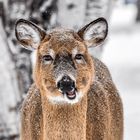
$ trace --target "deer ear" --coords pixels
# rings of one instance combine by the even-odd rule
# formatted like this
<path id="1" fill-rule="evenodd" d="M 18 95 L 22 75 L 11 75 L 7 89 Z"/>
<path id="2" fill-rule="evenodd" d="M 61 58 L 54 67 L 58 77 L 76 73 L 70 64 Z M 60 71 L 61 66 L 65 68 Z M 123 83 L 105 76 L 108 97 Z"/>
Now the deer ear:
<path id="1" fill-rule="evenodd" d="M 88 24 L 78 31 L 78 35 L 82 38 L 88 47 L 92 46 L 94 47 L 99 45 L 103 43 L 107 35 L 108 31 L 108 26 L 107 21 L 103 18 L 99 18 L 95 20 Z"/>
<path id="2" fill-rule="evenodd" d="M 45 31 L 40 28 L 35 24 L 27 20 L 21 19 L 20 19 L 16 22 L 15 31 L 16 37 L 17 39 L 25 48 L 30 50 L 37 49 L 40 43 L 44 38 L 46 34 Z"/>

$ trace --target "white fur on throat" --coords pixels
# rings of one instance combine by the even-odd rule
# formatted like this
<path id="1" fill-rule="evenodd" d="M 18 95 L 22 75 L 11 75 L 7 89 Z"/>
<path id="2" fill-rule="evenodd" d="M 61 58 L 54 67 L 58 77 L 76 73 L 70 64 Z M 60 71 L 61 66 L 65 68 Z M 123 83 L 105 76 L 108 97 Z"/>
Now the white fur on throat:
<path id="1" fill-rule="evenodd" d="M 76 98 L 71 100 L 67 98 L 66 94 L 63 95 L 65 96 L 48 96 L 49 101 L 53 104 L 75 104 L 79 102 L 83 96 L 84 95 L 80 92 L 78 93 L 76 93 Z"/>

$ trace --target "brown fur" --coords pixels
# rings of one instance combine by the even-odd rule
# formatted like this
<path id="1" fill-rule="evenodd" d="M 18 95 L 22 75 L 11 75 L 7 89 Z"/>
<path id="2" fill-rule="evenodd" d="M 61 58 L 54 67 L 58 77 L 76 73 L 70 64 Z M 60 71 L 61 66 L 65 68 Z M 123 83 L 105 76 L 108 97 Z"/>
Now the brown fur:
<path id="1" fill-rule="evenodd" d="M 113 82 L 109 72 L 106 66 L 102 62 L 95 58 L 93 58 L 89 55 L 86 44 L 74 31 L 61 29 L 57 29 L 52 31 L 47 34 L 41 42 L 38 48 L 37 53 L 37 58 L 36 65 L 34 71 L 34 83 L 31 87 L 26 98 L 23 103 L 21 113 L 21 140 L 123 140 L 123 114 L 122 103 L 117 90 Z M 78 52 L 82 52 L 84 56 L 85 62 L 83 60 L 82 64 L 77 64 L 74 59 L 73 62 L 77 70 L 76 77 L 77 89 L 82 91 L 83 96 L 79 102 L 75 104 L 54 104 L 49 101 L 48 96 L 53 96 L 57 97 L 64 96 L 59 91 L 57 87 L 55 82 L 54 71 L 53 63 L 45 65 L 42 60 L 42 56 L 48 54 L 50 49 L 54 50 L 55 54 L 59 54 L 63 55 L 68 53 L 72 54 L 71 53 L 74 48 L 78 48 Z"/>
<path id="2" fill-rule="evenodd" d="M 47 94 L 52 96 L 56 96 L 60 95 L 60 93 L 57 88 L 55 82 L 53 74 L 53 65 L 52 63 L 49 67 L 43 64 L 41 58 L 44 55 L 48 53 L 49 49 L 53 49 L 54 50 L 56 54 L 71 53 L 74 48 L 77 47 L 79 52 L 84 52 L 85 60 L 86 58 L 87 65 L 78 65 L 75 63 L 76 68 L 78 69 L 77 72 L 77 76 L 78 78 L 76 79 L 77 83 L 77 88 L 82 90 L 83 92 L 87 92 L 93 80 L 94 76 L 94 72 L 92 59 L 89 55 L 84 43 L 77 37 L 75 37 L 76 35 L 77 34 L 70 30 L 65 30 L 59 29 L 50 33 L 51 37 L 49 41 L 47 40 L 46 42 L 46 38 L 43 40 L 37 52 L 37 61 L 34 73 L 35 77 L 36 87 L 37 85 L 38 89 L 43 90 L 42 93 L 43 94 Z M 86 82 L 86 85 L 81 82 L 84 78 Z M 52 95 L 52 92 L 48 91 L 48 89 L 54 92 L 53 93 Z"/>
<path id="3" fill-rule="evenodd" d="M 89 90 L 87 100 L 85 96 L 83 101 L 79 104 L 75 106 L 63 106 L 55 105 L 53 106 L 47 103 L 47 99 L 44 99 L 42 104 L 41 98 L 41 94 L 34 84 L 32 85 L 30 89 L 27 97 L 23 104 L 22 111 L 22 140 L 43 140 L 47 139 L 51 140 L 64 140 L 66 139 L 75 140 L 123 140 L 123 116 L 122 103 L 115 86 L 114 85 L 111 78 L 107 68 L 103 63 L 96 59 L 94 59 L 95 71 L 96 79 L 94 83 Z M 43 115 L 42 108 L 44 109 L 45 119 L 43 122 L 48 121 L 47 126 L 47 132 L 43 132 L 43 125 L 42 125 Z M 47 135 L 45 139 L 44 133 Z"/>

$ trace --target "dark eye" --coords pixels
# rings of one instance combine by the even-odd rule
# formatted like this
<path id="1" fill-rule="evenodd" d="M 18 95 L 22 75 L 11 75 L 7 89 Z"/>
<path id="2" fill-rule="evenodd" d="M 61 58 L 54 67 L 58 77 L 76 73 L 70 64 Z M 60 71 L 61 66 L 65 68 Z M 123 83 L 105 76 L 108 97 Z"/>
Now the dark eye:
<path id="1" fill-rule="evenodd" d="M 83 55 L 81 54 L 76 54 L 75 59 L 79 60 L 83 59 Z"/>
<path id="2" fill-rule="evenodd" d="M 52 61 L 53 59 L 50 55 L 47 55 L 43 56 L 43 61 Z"/>

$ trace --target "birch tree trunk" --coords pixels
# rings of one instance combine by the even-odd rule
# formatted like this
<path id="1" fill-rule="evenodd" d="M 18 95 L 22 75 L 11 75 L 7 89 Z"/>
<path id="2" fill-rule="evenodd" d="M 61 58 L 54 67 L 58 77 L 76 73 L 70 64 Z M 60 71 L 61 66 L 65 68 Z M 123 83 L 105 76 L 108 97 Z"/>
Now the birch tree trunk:
<path id="1" fill-rule="evenodd" d="M 137 14 L 136 21 L 139 22 L 140 22 L 140 0 L 137 0 L 137 5 L 136 3 L 137 7 Z"/>
<path id="2" fill-rule="evenodd" d="M 86 10 L 86 6 L 87 0 L 64 0 L 66 1 L 62 0 L 58 0 L 58 22 L 61 26 L 66 27 L 73 29 L 77 29 L 81 27 L 82 27 L 82 26 L 84 23 L 85 14 Z"/>
<path id="3" fill-rule="evenodd" d="M 10 53 L 9 53 L 7 40 L 2 22 L 0 17 L 0 32 L 2 35 L 2 36 L 0 35 L 0 43 L 1 41 L 0 50 L 0 72 L 0 140 L 7 139 L 11 140 L 12 139 L 16 139 L 14 138 L 18 137 L 19 131 L 17 112 L 16 108 L 17 104 L 20 100 L 20 93 L 17 85 L 18 85 L 17 75 L 16 74 L 14 62 L 12 61 Z"/>

